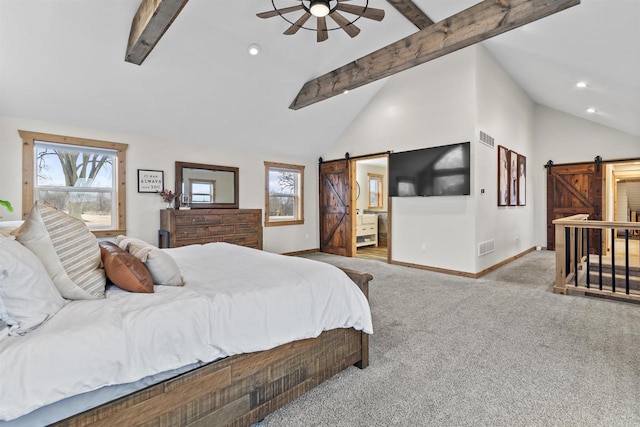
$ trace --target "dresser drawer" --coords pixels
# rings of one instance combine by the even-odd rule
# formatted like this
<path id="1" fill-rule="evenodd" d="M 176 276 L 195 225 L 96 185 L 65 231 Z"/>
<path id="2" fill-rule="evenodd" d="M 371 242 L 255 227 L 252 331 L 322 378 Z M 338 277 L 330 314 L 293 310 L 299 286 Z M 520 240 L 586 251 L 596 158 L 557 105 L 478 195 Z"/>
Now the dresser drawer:
<path id="1" fill-rule="evenodd" d="M 220 225 L 207 227 L 207 235 L 210 236 L 217 236 L 230 235 L 235 234 L 234 224 L 229 224 L 227 225 Z"/>
<path id="2" fill-rule="evenodd" d="M 254 233 L 258 233 L 259 229 L 260 226 L 256 223 L 238 223 L 240 224 L 235 224 L 235 234 Z"/>
<path id="3" fill-rule="evenodd" d="M 176 216 L 175 222 L 177 227 L 183 226 L 200 225 L 214 225 L 221 224 L 223 219 L 222 215 L 187 215 L 183 216 Z"/>
<path id="4" fill-rule="evenodd" d="M 376 232 L 376 226 L 364 225 L 362 226 L 358 226 L 356 232 L 357 236 L 358 235 L 372 234 Z"/>
<path id="5" fill-rule="evenodd" d="M 236 244 L 240 245 L 245 246 L 257 247 L 259 238 L 259 234 L 245 234 L 243 235 L 229 236 L 225 236 L 223 239 L 224 242 Z"/>
<path id="6" fill-rule="evenodd" d="M 247 213 L 240 213 L 236 214 L 236 223 L 260 223 L 261 219 L 261 215 L 257 214 Z"/>
<path id="7" fill-rule="evenodd" d="M 175 236 L 177 240 L 193 239 L 207 237 L 208 235 L 208 231 L 207 227 L 178 227 L 175 232 Z"/>

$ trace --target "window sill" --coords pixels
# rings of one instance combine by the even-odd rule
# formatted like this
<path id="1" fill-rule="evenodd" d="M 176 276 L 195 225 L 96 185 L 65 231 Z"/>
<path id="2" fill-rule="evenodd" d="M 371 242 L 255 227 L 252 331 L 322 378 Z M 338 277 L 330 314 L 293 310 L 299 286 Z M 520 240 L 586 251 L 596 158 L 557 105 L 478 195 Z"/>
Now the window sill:
<path id="1" fill-rule="evenodd" d="M 104 230 L 105 229 L 100 229 L 98 230 L 89 230 L 98 238 L 115 237 L 119 235 L 126 235 L 126 230 L 124 229 L 120 229 L 116 230 L 112 229 Z"/>
<path id="2" fill-rule="evenodd" d="M 295 225 L 304 224 L 304 220 L 303 219 L 301 220 L 292 220 L 272 221 L 265 221 L 265 227 L 276 226 Z"/>

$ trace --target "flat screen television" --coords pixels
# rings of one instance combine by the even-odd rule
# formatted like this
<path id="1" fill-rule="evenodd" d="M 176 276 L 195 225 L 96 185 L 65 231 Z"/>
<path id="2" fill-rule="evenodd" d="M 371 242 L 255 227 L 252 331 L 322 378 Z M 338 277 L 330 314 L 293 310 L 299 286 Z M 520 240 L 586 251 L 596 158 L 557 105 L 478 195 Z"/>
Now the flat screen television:
<path id="1" fill-rule="evenodd" d="M 443 196 L 470 195 L 470 142 L 449 145 L 432 147 L 404 152 L 391 153 L 389 157 L 389 197 Z"/>

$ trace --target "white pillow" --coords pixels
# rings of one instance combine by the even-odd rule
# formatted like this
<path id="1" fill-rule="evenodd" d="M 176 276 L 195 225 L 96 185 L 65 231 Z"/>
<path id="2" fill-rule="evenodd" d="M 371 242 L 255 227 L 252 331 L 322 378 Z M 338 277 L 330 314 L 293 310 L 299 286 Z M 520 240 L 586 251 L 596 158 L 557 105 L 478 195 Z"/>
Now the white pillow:
<path id="1" fill-rule="evenodd" d="M 34 254 L 15 240 L 8 238 L 0 237 L 0 318 L 9 326 L 9 335 L 22 335 L 36 328 L 50 318 L 64 306 L 64 301 L 42 264 Z"/>
<path id="2" fill-rule="evenodd" d="M 183 286 L 184 284 L 178 265 L 170 255 L 154 246 L 142 240 L 121 235 L 116 237 L 116 242 L 120 248 L 127 251 L 143 262 L 149 271 L 155 285 Z"/>
<path id="3" fill-rule="evenodd" d="M 72 300 L 104 298 L 104 292 L 106 284 L 106 278 L 101 259 L 101 255 L 97 239 L 82 221 L 72 217 L 48 205 L 37 202 L 30 211 L 23 225 L 12 233 L 16 239 L 35 254 L 40 260 L 62 296 Z"/>
<path id="4" fill-rule="evenodd" d="M 16 229 L 23 224 L 23 221 L 0 221 L 0 235 L 7 237 L 11 237 L 11 232 L 12 232 Z"/>

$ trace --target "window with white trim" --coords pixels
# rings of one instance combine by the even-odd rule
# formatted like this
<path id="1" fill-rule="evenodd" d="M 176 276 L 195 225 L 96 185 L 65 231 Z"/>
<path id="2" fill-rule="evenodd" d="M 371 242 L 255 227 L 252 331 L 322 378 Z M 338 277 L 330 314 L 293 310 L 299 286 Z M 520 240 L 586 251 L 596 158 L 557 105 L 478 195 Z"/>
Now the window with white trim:
<path id="1" fill-rule="evenodd" d="M 212 203 L 216 202 L 216 182 L 215 180 L 193 179 L 189 179 L 189 183 L 191 198 L 191 202 L 196 203 Z"/>

